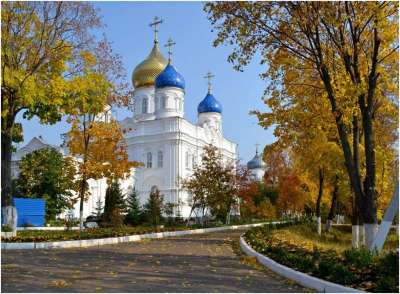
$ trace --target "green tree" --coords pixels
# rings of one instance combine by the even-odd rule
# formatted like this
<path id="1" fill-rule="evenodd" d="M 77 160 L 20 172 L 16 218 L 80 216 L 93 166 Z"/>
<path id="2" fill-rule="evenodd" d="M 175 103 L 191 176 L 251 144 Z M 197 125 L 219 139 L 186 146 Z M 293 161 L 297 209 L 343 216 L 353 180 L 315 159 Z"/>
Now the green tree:
<path id="1" fill-rule="evenodd" d="M 21 160 L 19 167 L 20 171 L 18 179 L 15 182 L 15 190 L 18 192 L 17 196 L 32 198 L 42 198 L 46 200 L 46 221 L 55 220 L 56 216 L 61 213 L 66 209 L 72 207 L 73 201 L 73 192 L 75 185 L 75 179 L 76 169 L 73 159 L 68 157 L 64 158 L 62 154 L 53 148 L 44 148 L 25 155 Z"/>
<path id="2" fill-rule="evenodd" d="M 102 221 L 102 225 L 106 226 L 117 227 L 123 225 L 123 218 L 124 218 L 123 214 L 126 210 L 126 206 L 121 189 L 119 184 L 116 180 L 111 182 L 107 188 L 105 198 L 104 211 Z"/>
<path id="3" fill-rule="evenodd" d="M 140 205 L 137 193 L 135 188 L 134 187 L 130 194 L 128 194 L 127 201 L 127 213 L 125 217 L 125 222 L 128 224 L 133 225 L 137 225 L 141 223 L 143 218 L 143 213 L 141 208 Z"/>
<path id="4" fill-rule="evenodd" d="M 1 131 L 1 190 L 2 206 L 6 209 L 12 209 L 13 204 L 11 192 L 11 165 L 12 143 L 22 139 L 22 126 L 15 121 L 18 114 L 23 113 L 23 117 L 29 119 L 36 115 L 42 123 L 54 123 L 60 120 L 63 113 L 69 113 L 71 109 L 71 101 L 77 100 L 74 94 L 75 85 L 74 81 L 76 76 L 84 76 L 82 52 L 90 50 L 93 39 L 89 31 L 100 26 L 100 20 L 95 9 L 91 3 L 85 2 L 42 2 L 2 1 L 1 6 Z M 12 220 L 5 219 L 6 224 Z"/>
<path id="5" fill-rule="evenodd" d="M 163 205 L 163 196 L 157 188 L 153 188 L 149 196 L 148 200 L 144 206 L 145 213 L 147 220 L 148 221 L 154 226 L 158 226 L 160 223 L 162 219 Z"/>
<path id="6" fill-rule="evenodd" d="M 168 224 L 171 225 L 173 223 L 173 219 L 174 211 L 177 206 L 177 204 L 169 202 L 167 203 L 165 203 L 163 207 L 164 212 L 167 217 Z"/>
<path id="7" fill-rule="evenodd" d="M 96 201 L 96 205 L 94 213 L 99 221 L 102 216 L 104 207 L 103 208 L 103 204 L 100 198 Z"/>

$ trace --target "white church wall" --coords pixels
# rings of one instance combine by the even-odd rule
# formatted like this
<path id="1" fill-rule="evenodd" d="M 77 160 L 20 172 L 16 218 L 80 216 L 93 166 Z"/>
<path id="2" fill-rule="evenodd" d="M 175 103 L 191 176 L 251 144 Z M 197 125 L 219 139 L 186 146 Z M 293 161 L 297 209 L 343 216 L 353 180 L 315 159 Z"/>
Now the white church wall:
<path id="1" fill-rule="evenodd" d="M 151 87 L 142 87 L 135 90 L 133 97 L 134 112 L 134 116 L 135 120 L 141 121 L 144 120 L 151 120 L 155 118 L 154 113 L 155 109 L 154 96 L 154 90 L 155 90 L 154 86 L 149 86 Z M 146 106 L 143 105 L 145 104 Z"/>
<path id="2" fill-rule="evenodd" d="M 156 90 L 155 99 L 155 114 L 157 119 L 169 117 L 183 117 L 184 113 L 184 92 L 182 89 L 173 87 L 169 87 Z"/>

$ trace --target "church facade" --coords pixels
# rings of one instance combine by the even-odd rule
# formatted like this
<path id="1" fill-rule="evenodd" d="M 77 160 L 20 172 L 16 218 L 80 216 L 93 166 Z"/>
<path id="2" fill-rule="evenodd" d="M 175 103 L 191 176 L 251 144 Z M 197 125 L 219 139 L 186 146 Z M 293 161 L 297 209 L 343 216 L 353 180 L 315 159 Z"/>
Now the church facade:
<path id="1" fill-rule="evenodd" d="M 182 180 L 190 176 L 197 164 L 201 163 L 202 150 L 207 144 L 212 144 L 218 148 L 226 163 L 235 163 L 237 156 L 237 144 L 224 138 L 222 128 L 222 106 L 212 93 L 209 79 L 209 88 L 204 99 L 200 100 L 197 108 L 198 114 L 197 122 L 193 124 L 184 118 L 185 89 L 186 85 L 184 78 L 171 63 L 171 53 L 168 61 L 164 58 L 159 48 L 157 37 L 155 37 L 153 47 L 148 57 L 136 67 L 132 75 L 132 82 L 135 89 L 132 99 L 133 116 L 122 120 L 120 124 L 125 136 L 130 160 L 142 162 L 145 166 L 136 168 L 132 176 L 131 184 L 136 190 L 140 197 L 141 203 L 146 201 L 152 189 L 158 188 L 164 196 L 164 202 L 179 204 L 179 214 L 188 218 L 190 211 L 190 195 L 180 187 Z M 211 79 L 212 75 L 210 73 L 206 76 Z"/>

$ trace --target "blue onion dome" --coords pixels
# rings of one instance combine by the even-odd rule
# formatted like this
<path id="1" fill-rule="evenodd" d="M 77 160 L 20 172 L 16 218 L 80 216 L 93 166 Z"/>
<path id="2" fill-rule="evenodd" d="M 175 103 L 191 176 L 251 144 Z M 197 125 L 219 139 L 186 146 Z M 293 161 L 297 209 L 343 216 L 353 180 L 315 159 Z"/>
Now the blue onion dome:
<path id="1" fill-rule="evenodd" d="M 208 93 L 205 98 L 201 101 L 197 109 L 199 114 L 200 113 L 213 112 L 222 113 L 222 106 L 218 100 L 210 93 Z"/>
<path id="2" fill-rule="evenodd" d="M 174 66 L 169 63 L 165 68 L 157 77 L 155 82 L 156 88 L 171 87 L 175 87 L 180 88 L 184 90 L 185 88 L 185 81 L 182 75 L 178 72 Z"/>
<path id="3" fill-rule="evenodd" d="M 261 168 L 261 169 L 265 167 L 265 164 L 263 160 L 262 161 L 262 156 L 256 152 L 256 154 L 247 164 L 247 168 L 250 169 L 257 169 Z"/>

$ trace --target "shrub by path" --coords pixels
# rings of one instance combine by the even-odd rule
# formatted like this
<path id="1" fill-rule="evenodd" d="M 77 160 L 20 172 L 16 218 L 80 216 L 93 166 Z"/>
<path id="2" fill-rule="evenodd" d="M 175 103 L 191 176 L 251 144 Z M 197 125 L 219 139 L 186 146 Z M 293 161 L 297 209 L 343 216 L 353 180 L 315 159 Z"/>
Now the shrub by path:
<path id="1" fill-rule="evenodd" d="M 49 250 L 26 250 L 2 251 L 2 267 L 1 288 L 2 292 L 302 292 L 306 289 L 300 287 L 266 271 L 258 269 L 243 262 L 231 245 L 237 243 L 239 236 L 242 232 L 234 231 L 224 231 L 202 235 L 194 235 L 139 242 L 88 248 Z"/>

